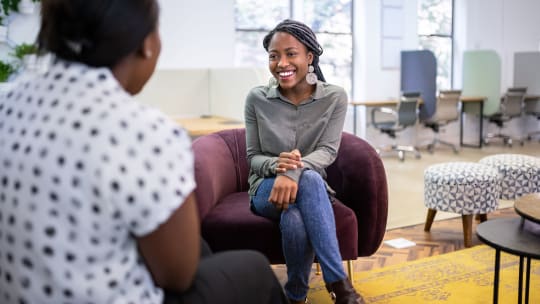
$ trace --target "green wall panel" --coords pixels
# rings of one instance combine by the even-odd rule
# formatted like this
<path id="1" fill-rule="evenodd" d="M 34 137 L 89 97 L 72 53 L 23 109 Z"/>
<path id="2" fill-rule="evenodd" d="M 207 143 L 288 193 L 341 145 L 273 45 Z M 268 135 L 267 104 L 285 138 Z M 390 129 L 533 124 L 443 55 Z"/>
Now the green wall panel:
<path id="1" fill-rule="evenodd" d="M 463 57 L 463 79 L 462 96 L 485 96 L 487 99 L 484 105 L 484 115 L 490 115 L 498 111 L 500 104 L 501 88 L 501 63 L 499 55 L 494 50 L 476 50 L 472 51 L 465 51 Z M 478 108 L 474 106 L 464 108 L 467 113 L 478 114 Z"/>

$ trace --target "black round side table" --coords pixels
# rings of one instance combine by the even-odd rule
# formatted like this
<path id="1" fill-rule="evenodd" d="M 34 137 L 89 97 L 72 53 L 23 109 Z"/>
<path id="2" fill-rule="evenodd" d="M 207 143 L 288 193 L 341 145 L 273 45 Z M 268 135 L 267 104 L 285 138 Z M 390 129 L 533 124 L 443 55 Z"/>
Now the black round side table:
<path id="1" fill-rule="evenodd" d="M 495 269 L 494 280 L 493 303 L 498 303 L 498 295 L 500 264 L 500 253 L 502 251 L 519 256 L 520 260 L 519 271 L 519 282 L 518 303 L 522 304 L 523 292 L 525 297 L 525 303 L 528 303 L 529 297 L 530 269 L 531 259 L 540 259 L 540 225 L 520 218 L 500 218 L 486 221 L 478 225 L 476 232 L 479 239 L 483 242 L 495 249 Z M 526 260 L 526 268 L 525 291 L 523 291 L 523 268 L 524 260 Z"/>

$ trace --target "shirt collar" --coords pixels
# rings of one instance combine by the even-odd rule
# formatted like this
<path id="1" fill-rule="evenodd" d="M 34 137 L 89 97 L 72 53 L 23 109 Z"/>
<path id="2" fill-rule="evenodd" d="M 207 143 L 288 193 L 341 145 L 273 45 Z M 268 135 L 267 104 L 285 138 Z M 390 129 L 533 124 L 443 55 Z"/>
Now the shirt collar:
<path id="1" fill-rule="evenodd" d="M 266 95 L 267 98 L 279 98 L 283 100 L 286 100 L 286 98 L 282 96 L 278 89 L 278 85 L 270 85 L 268 88 Z M 313 94 L 313 99 L 319 99 L 324 97 L 325 93 L 324 82 L 320 81 L 317 81 L 315 90 Z"/>

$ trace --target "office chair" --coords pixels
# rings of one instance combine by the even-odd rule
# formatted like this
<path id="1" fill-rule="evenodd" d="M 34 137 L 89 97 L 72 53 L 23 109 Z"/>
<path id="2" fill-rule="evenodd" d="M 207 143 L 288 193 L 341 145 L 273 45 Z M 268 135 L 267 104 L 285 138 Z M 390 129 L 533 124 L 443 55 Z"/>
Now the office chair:
<path id="1" fill-rule="evenodd" d="M 431 118 L 424 122 L 424 125 L 432 129 L 434 133 L 434 138 L 427 146 L 428 151 L 432 153 L 434 148 L 437 143 L 451 147 L 455 154 L 459 152 L 457 146 L 452 143 L 439 139 L 440 127 L 444 126 L 459 119 L 459 103 L 461 94 L 461 90 L 444 90 L 440 91 L 436 101 L 436 107 L 434 115 Z"/>
<path id="2" fill-rule="evenodd" d="M 535 98 L 530 100 L 527 100 L 524 104 L 524 112 L 526 115 L 530 115 L 537 118 L 537 119 L 540 123 L 540 96 L 539 98 Z M 533 136 L 538 135 L 540 134 L 540 130 L 536 130 L 527 134 L 527 140 L 531 140 Z"/>
<path id="3" fill-rule="evenodd" d="M 500 138 L 503 140 L 503 144 L 511 147 L 513 140 L 511 136 L 502 133 L 501 131 L 505 123 L 516 117 L 521 116 L 523 107 L 524 99 L 527 89 L 526 87 L 515 87 L 513 88 L 509 88 L 501 100 L 499 111 L 488 117 L 489 122 L 496 124 L 499 129 L 498 133 L 488 133 L 484 138 L 484 144 L 488 145 L 491 138 Z M 521 145 L 525 144 L 523 138 L 519 139 Z"/>
<path id="4" fill-rule="evenodd" d="M 396 139 L 396 133 L 401 131 L 411 126 L 416 126 L 418 116 L 418 107 L 420 99 L 420 93 L 416 92 L 411 92 L 409 93 L 403 93 L 395 110 L 383 107 L 374 108 L 371 113 L 371 120 L 374 127 L 394 139 Z M 400 161 L 404 161 L 405 152 L 413 152 L 418 160 L 422 156 L 416 146 L 392 144 L 389 148 L 385 147 L 376 150 L 380 155 L 382 151 L 397 151 L 398 155 Z M 385 120 L 380 113 L 387 114 Z M 391 114 L 391 119 L 388 119 L 388 114 Z"/>

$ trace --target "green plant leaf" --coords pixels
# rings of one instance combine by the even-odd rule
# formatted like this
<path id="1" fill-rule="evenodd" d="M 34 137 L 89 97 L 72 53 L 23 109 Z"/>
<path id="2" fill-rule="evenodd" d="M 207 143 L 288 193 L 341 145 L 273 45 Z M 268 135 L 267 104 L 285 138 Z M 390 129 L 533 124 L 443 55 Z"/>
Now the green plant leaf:
<path id="1" fill-rule="evenodd" d="M 14 51 L 15 52 L 10 54 L 20 60 L 26 55 L 32 54 L 36 54 L 37 52 L 37 48 L 35 44 L 22 43 L 22 44 L 15 46 Z"/>
<path id="2" fill-rule="evenodd" d="M 11 64 L 0 60 L 0 82 L 6 82 L 10 76 L 15 70 L 15 69 Z"/>

